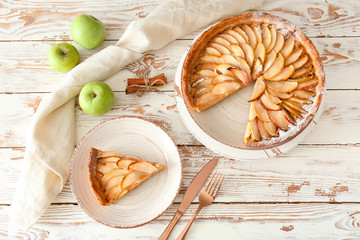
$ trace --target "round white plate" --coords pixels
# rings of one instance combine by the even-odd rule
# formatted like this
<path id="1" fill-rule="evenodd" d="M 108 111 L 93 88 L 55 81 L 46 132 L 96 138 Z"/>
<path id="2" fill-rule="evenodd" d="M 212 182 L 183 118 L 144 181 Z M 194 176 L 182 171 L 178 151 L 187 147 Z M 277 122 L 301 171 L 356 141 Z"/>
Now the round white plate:
<path id="1" fill-rule="evenodd" d="M 181 118 L 188 129 L 194 136 L 194 137 L 208 148 L 217 153 L 224 156 L 235 159 L 249 159 L 270 158 L 284 153 L 296 147 L 311 130 L 316 124 L 322 112 L 324 102 L 325 88 L 323 88 L 323 96 L 319 107 L 312 118 L 303 129 L 298 128 L 304 124 L 300 121 L 297 126 L 293 126 L 292 131 L 285 132 L 281 131 L 280 135 L 283 140 L 275 139 L 276 142 L 270 142 L 265 146 L 246 146 L 243 142 L 243 138 L 248 120 L 248 115 L 250 104 L 247 102 L 251 95 L 253 88 L 253 83 L 228 97 L 205 111 L 199 112 L 196 111 L 184 101 L 183 92 L 181 81 L 181 77 L 184 61 L 190 48 L 188 47 L 181 59 L 179 63 L 175 77 L 174 93 Z M 304 120 L 311 116 L 308 114 L 303 118 Z M 195 42 L 202 33 L 193 40 Z"/>
<path id="2" fill-rule="evenodd" d="M 73 154 L 71 163 L 70 180 L 72 191 L 82 209 L 93 219 L 108 226 L 122 228 L 129 228 L 143 225 L 159 217 L 174 201 L 179 191 L 182 178 L 182 162 L 176 145 L 169 135 L 157 125 L 143 119 L 135 117 L 119 117 L 101 123 L 93 128 L 85 135 L 76 148 Z M 109 206 L 102 206 L 96 198 L 90 185 L 88 165 L 89 151 L 91 147 L 97 148 L 104 151 L 114 151 L 119 153 L 152 162 L 156 162 L 167 165 L 164 170 L 156 174 L 123 197 Z"/>

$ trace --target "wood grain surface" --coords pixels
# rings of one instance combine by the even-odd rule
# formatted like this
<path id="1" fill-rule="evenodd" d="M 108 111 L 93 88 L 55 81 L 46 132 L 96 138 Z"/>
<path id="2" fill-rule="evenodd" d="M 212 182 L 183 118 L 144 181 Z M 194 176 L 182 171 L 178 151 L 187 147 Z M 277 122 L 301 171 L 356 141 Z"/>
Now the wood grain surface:
<path id="1" fill-rule="evenodd" d="M 44 215 L 28 232 L 19 230 L 8 236 L 9 224 L 8 212 L 23 163 L 26 141 L 26 131 L 42 99 L 58 85 L 64 75 L 51 69 L 46 58 L 48 48 L 59 42 L 70 42 L 79 50 L 81 61 L 110 45 L 114 45 L 130 21 L 146 17 L 154 8 L 167 0 L 122 0 L 80 1 L 4 0 L 0 2 L 0 202 L 0 239 L 157 239 L 173 216 L 187 187 L 195 175 L 207 161 L 216 155 L 197 141 L 187 129 L 181 119 L 177 109 L 173 91 L 175 74 L 178 63 L 185 50 L 203 29 L 188 34 L 170 43 L 162 49 L 148 52 L 145 57 L 121 70 L 106 81 L 115 91 L 115 105 L 109 113 L 99 117 L 88 116 L 75 104 L 77 142 L 95 125 L 105 120 L 124 115 L 141 116 L 163 127 L 175 141 L 179 148 L 184 164 L 182 187 L 174 204 L 158 219 L 142 227 L 133 229 L 112 229 L 92 220 L 82 211 L 72 193 L 68 182 Z M 323 114 L 315 128 L 300 145 L 288 153 L 272 159 L 246 160 L 233 160 L 221 156 L 217 169 L 226 175 L 226 180 L 214 204 L 201 211 L 186 239 L 235 239 L 360 239 L 360 27 L 360 4 L 358 0 L 265 0 L 263 6 L 255 11 L 266 12 L 283 17 L 292 22 L 311 39 L 319 52 L 325 68 L 327 89 Z M 71 40 L 70 35 L 71 22 L 79 13 L 90 13 L 105 22 L 107 32 L 105 41 L 95 50 L 86 50 Z M 126 79 L 140 76 L 149 69 L 151 77 L 164 72 L 169 83 L 157 91 L 149 92 L 140 97 L 125 94 Z M 169 239 L 175 239 L 199 205 L 196 197 Z"/>

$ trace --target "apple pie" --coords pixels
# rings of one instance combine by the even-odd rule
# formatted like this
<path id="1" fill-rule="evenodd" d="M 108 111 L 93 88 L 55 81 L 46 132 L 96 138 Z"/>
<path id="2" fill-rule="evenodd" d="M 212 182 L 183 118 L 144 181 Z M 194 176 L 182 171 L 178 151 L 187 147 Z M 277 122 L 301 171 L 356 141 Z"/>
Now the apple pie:
<path id="1" fill-rule="evenodd" d="M 91 148 L 88 166 L 89 166 L 90 180 L 91 186 L 100 204 L 106 206 L 120 198 L 146 180 L 165 168 L 165 165 L 154 163 L 133 158 L 133 157 L 124 156 L 116 152 L 106 151 L 102 151 L 95 148 Z"/>
<path id="2" fill-rule="evenodd" d="M 198 112 L 205 110 L 253 82 L 253 92 L 248 100 L 250 109 L 244 139 L 244 144 L 256 143 L 278 137 L 281 130 L 285 132 L 300 121 L 312 116 L 319 106 L 323 92 L 325 78 L 323 68 L 317 51 L 313 44 L 303 33 L 287 20 L 268 14 L 249 13 L 226 19 L 208 29 L 198 37 L 190 48 L 185 59 L 181 75 L 182 83 L 182 89 L 185 102 Z"/>

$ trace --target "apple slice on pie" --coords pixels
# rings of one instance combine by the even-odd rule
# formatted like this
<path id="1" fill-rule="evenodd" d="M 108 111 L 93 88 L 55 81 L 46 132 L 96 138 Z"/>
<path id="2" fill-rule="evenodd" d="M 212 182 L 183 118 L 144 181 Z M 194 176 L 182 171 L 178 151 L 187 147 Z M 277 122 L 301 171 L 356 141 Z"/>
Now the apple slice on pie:
<path id="1" fill-rule="evenodd" d="M 100 204 L 106 206 L 120 198 L 130 191 L 135 188 L 158 172 L 164 169 L 165 165 L 150 162 L 137 159 L 132 157 L 124 156 L 116 152 L 104 151 L 95 148 L 91 148 L 88 166 L 89 168 L 91 186 Z"/>

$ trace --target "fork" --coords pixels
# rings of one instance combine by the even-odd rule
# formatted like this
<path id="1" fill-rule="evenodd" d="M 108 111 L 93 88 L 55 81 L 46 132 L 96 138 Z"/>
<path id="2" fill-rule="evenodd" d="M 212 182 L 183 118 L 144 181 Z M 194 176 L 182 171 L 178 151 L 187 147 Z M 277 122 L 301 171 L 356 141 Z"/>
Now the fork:
<path id="1" fill-rule="evenodd" d="M 207 206 L 211 205 L 221 186 L 224 179 L 224 175 L 215 172 L 211 179 L 208 182 L 205 186 L 202 192 L 200 193 L 199 198 L 199 205 L 193 216 L 182 232 L 177 239 L 178 240 L 182 240 L 184 239 L 196 217 L 203 207 L 207 207 Z"/>

